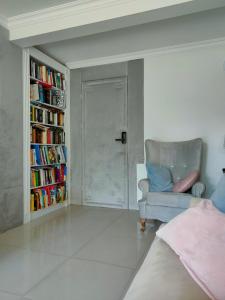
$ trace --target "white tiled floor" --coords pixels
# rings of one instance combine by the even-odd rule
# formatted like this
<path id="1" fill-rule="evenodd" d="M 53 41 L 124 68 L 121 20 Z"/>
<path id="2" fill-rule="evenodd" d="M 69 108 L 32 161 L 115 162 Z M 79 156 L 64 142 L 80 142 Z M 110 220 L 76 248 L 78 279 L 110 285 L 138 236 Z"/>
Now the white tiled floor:
<path id="1" fill-rule="evenodd" d="M 139 231 L 138 212 L 112 209 L 71 206 L 62 210 L 23 226 L 17 228 L 0 235 L 0 300 L 117 300 L 122 299 L 125 292 L 136 271 L 150 246 L 155 234 L 153 229 L 148 228 L 144 234 Z"/>

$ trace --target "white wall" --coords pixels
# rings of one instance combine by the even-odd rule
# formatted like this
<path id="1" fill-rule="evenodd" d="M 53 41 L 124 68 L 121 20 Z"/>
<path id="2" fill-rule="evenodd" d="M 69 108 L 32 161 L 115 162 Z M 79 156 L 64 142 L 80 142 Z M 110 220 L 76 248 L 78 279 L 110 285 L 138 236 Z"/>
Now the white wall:
<path id="1" fill-rule="evenodd" d="M 186 140 L 198 137 L 202 137 L 204 141 L 203 172 L 203 179 L 207 186 L 207 194 L 210 194 L 222 173 L 221 171 L 225 164 L 225 150 L 224 146 L 225 130 L 225 72 L 224 68 L 225 54 L 225 45 L 221 46 L 216 46 L 185 50 L 178 52 L 162 54 L 147 57 L 144 64 L 145 72 L 144 111 L 144 134 L 145 138 L 151 138 L 166 141 L 173 141 Z"/>

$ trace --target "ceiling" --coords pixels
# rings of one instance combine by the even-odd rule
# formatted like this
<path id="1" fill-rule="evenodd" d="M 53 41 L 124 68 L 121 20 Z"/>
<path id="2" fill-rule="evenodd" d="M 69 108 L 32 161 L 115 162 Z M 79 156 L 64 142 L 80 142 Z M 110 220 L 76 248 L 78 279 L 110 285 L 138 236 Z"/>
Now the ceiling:
<path id="1" fill-rule="evenodd" d="M 158 53 L 162 53 L 170 51 L 174 52 L 181 49 L 196 48 L 221 44 L 225 48 L 225 28 L 224 24 L 225 16 L 225 7 L 206 11 L 153 22 L 106 32 L 104 32 L 83 37 L 39 45 L 38 48 L 42 51 L 71 68 L 79 68 L 84 67 L 137 59 Z"/>
<path id="2" fill-rule="evenodd" d="M 73 1 L 69 0 L 0 0 L 0 25 L 6 27 L 9 33 L 9 39 L 19 45 L 25 47 L 66 40 L 110 31 L 128 27 L 167 19 L 225 6 L 225 0 L 77 0 Z"/>
<path id="3" fill-rule="evenodd" d="M 3 16 L 7 18 L 26 13 L 29 13 L 37 10 L 44 9 L 58 5 L 65 4 L 73 1 L 69 0 L 0 0 L 0 14 Z"/>
<path id="4" fill-rule="evenodd" d="M 117 55 L 122 56 L 132 52 L 138 53 L 143 50 L 156 48 L 216 38 L 225 37 L 225 28 L 224 24 L 225 16 L 225 0 L 74 0 L 0 0 L 0 25 L 6 28 L 9 34 L 9 40 L 22 47 L 39 46 L 43 51 L 68 65 L 73 65 L 74 62 L 82 62 L 88 59 Z M 211 19 L 212 11 L 217 11 Z"/>

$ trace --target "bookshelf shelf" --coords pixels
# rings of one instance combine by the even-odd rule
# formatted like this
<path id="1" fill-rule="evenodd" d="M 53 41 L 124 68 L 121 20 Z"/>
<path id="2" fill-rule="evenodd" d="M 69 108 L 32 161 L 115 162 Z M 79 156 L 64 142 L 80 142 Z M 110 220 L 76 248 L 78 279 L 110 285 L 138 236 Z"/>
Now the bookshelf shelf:
<path id="1" fill-rule="evenodd" d="M 33 81 L 37 82 L 47 88 L 56 90 L 64 92 L 63 91 L 65 90 L 55 87 L 55 86 L 43 81 L 36 78 L 32 76 L 30 76 L 30 80 Z"/>
<path id="2" fill-rule="evenodd" d="M 60 143 L 62 144 L 54 144 L 40 143 L 29 143 L 32 145 L 36 145 L 49 146 L 65 146 L 65 144 Z"/>
<path id="3" fill-rule="evenodd" d="M 61 162 L 59 163 L 46 164 L 40 165 L 31 165 L 31 168 L 40 168 L 47 167 L 50 166 L 48 167 L 52 166 L 63 165 L 67 163 L 65 162 Z"/>
<path id="4" fill-rule="evenodd" d="M 54 204 L 46 208 L 31 212 L 31 220 L 33 220 L 41 217 L 55 211 L 65 207 L 68 205 L 68 201 L 66 199 L 64 202 L 60 203 Z"/>
<path id="5" fill-rule="evenodd" d="M 24 69 L 23 73 L 24 85 L 24 134 L 25 132 L 23 153 L 24 159 L 24 223 L 50 213 L 58 209 L 65 207 L 70 204 L 70 115 L 69 111 L 70 103 L 70 74 L 69 69 L 54 60 L 35 48 L 27 48 L 23 50 L 23 59 Z"/>
<path id="6" fill-rule="evenodd" d="M 45 187 L 57 185 L 59 185 L 67 182 L 65 181 L 60 181 L 62 182 L 57 182 L 49 184 L 37 186 L 38 187 L 30 187 L 31 190 L 38 189 Z"/>
<path id="7" fill-rule="evenodd" d="M 45 103 L 36 101 L 30 101 L 31 105 L 34 106 L 39 107 L 37 106 L 41 107 L 40 106 L 42 107 L 55 109 L 60 111 L 64 111 L 65 109 L 66 108 L 61 108 L 61 107 Z"/>
<path id="8" fill-rule="evenodd" d="M 30 123 L 33 125 L 39 125 L 48 127 L 52 127 L 64 129 L 64 126 L 55 125 L 51 124 L 49 124 L 38 122 L 31 121 Z"/>

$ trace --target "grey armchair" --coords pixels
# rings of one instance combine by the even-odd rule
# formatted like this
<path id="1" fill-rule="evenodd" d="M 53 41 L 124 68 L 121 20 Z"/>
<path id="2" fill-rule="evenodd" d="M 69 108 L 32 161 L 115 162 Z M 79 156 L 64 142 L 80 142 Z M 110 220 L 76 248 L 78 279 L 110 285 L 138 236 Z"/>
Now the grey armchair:
<path id="1" fill-rule="evenodd" d="M 146 140 L 145 144 L 146 156 L 146 161 L 168 167 L 170 170 L 173 178 L 173 182 L 175 183 L 180 180 L 185 178 L 191 171 L 196 170 L 200 171 L 202 150 L 202 140 L 199 138 L 194 140 L 179 142 L 160 142 L 152 140 Z M 143 179 L 139 181 L 139 188 L 142 192 L 142 199 L 138 202 L 140 214 L 141 228 L 143 232 L 145 229 L 145 223 L 147 219 L 155 220 L 159 220 L 166 223 L 189 207 L 192 197 L 201 198 L 205 190 L 205 185 L 199 181 L 192 186 L 190 193 L 159 192 L 150 192 L 150 183 L 148 179 Z"/>

